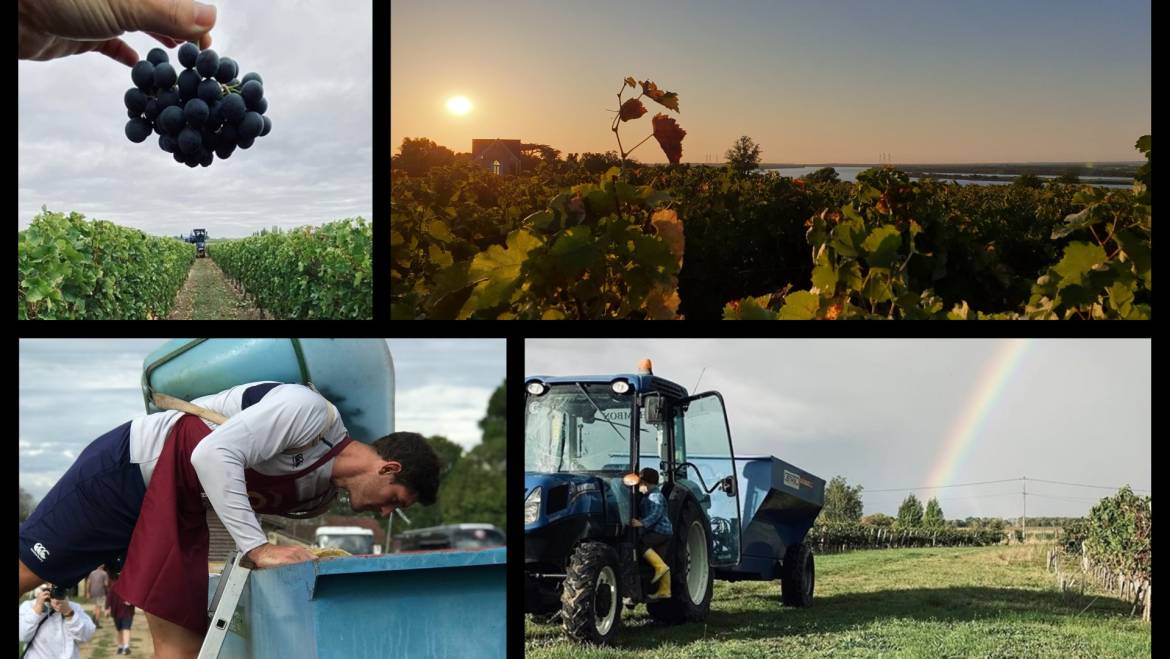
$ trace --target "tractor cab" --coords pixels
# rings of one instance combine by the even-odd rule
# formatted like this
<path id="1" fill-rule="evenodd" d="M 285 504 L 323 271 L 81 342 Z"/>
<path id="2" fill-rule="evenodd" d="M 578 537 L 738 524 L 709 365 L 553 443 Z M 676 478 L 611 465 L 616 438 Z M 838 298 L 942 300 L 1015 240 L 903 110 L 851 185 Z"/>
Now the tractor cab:
<path id="1" fill-rule="evenodd" d="M 207 237 L 207 230 L 200 228 L 198 229 L 194 229 L 190 237 L 190 242 L 194 243 L 196 247 L 196 257 L 205 257 L 205 245 Z"/>
<path id="2" fill-rule="evenodd" d="M 637 372 L 602 376 L 530 376 L 525 382 L 525 560 L 527 577 L 526 610 L 540 616 L 559 616 L 570 637 L 604 643 L 616 635 L 622 601 L 630 608 L 645 600 L 652 617 L 673 622 L 702 619 L 709 607 L 714 569 L 736 566 L 740 559 L 740 512 L 734 455 L 722 398 L 716 391 L 690 396 L 684 387 L 654 375 L 650 361 L 644 359 Z M 652 568 L 640 559 L 640 529 L 629 522 L 639 514 L 638 472 L 647 466 L 656 469 L 674 531 L 665 558 L 673 587 L 670 600 L 648 601 Z"/>

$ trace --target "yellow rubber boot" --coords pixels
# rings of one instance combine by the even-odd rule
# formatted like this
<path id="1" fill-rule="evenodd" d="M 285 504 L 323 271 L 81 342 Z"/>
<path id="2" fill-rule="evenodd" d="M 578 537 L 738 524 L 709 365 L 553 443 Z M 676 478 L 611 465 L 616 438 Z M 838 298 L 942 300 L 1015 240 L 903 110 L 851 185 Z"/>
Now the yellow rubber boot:
<path id="1" fill-rule="evenodd" d="M 657 553 L 652 549 L 646 549 L 643 555 L 647 562 L 653 566 L 655 570 L 651 583 L 657 583 L 663 576 L 669 572 L 669 568 Z"/>
<path id="2" fill-rule="evenodd" d="M 671 595 L 671 580 L 668 573 L 658 582 L 659 586 L 657 591 L 648 597 L 652 600 L 670 599 Z"/>

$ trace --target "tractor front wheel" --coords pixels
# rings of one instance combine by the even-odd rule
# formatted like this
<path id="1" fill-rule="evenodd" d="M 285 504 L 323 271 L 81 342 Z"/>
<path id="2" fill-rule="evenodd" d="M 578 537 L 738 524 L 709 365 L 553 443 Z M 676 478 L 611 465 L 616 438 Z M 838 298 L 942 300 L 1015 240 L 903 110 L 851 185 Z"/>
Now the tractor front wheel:
<path id="1" fill-rule="evenodd" d="M 617 637 L 621 622 L 620 612 L 622 599 L 620 588 L 618 555 L 612 547 L 600 542 L 585 542 L 578 546 L 569 561 L 561 597 L 561 621 L 564 632 L 574 640 L 603 645 L 612 643 Z"/>
<path id="2" fill-rule="evenodd" d="M 815 575 L 813 554 L 810 546 L 804 542 L 787 548 L 782 571 L 782 601 L 785 606 L 809 607 L 812 603 Z"/>
<path id="3" fill-rule="evenodd" d="M 708 527 L 691 506 L 682 512 L 674 540 L 675 550 L 669 558 L 672 596 L 669 600 L 647 602 L 647 611 L 654 619 L 672 624 L 705 620 L 709 612 L 713 586 L 713 574 L 709 562 L 710 537 Z"/>

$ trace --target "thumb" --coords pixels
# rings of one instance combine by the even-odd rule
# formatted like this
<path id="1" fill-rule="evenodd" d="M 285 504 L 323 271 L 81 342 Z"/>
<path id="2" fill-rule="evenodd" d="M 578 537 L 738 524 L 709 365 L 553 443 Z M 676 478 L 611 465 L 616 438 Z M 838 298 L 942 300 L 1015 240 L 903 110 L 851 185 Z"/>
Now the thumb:
<path id="1" fill-rule="evenodd" d="M 197 40 L 214 26 L 216 18 L 216 10 L 214 6 L 188 0 L 118 0 L 115 4 L 121 4 L 121 11 L 117 12 L 123 19 L 121 27 L 127 30 L 153 32 L 185 40 Z"/>

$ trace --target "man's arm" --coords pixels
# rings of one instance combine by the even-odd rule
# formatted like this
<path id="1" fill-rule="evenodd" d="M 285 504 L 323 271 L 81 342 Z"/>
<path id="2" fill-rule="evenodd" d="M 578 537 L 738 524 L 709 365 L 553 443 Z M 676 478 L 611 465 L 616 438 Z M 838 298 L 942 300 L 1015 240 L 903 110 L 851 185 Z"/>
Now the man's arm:
<path id="1" fill-rule="evenodd" d="M 284 387 L 273 391 L 256 404 L 234 416 L 203 439 L 192 453 L 191 460 L 210 503 L 240 549 L 246 553 L 266 543 L 266 537 L 248 498 L 244 472 L 247 467 L 267 461 L 285 449 L 306 444 L 322 432 L 327 420 L 327 400 L 306 387 Z"/>
<path id="2" fill-rule="evenodd" d="M 39 616 L 33 611 L 33 601 L 26 601 L 20 605 L 20 630 L 19 641 L 27 643 L 32 638 L 39 623 L 44 616 L 44 612 Z"/>
<path id="3" fill-rule="evenodd" d="M 662 516 L 664 512 L 664 508 L 660 503 L 661 495 L 656 492 L 644 497 L 645 507 L 646 509 L 642 518 L 642 525 L 648 528 L 652 528 Z"/>

